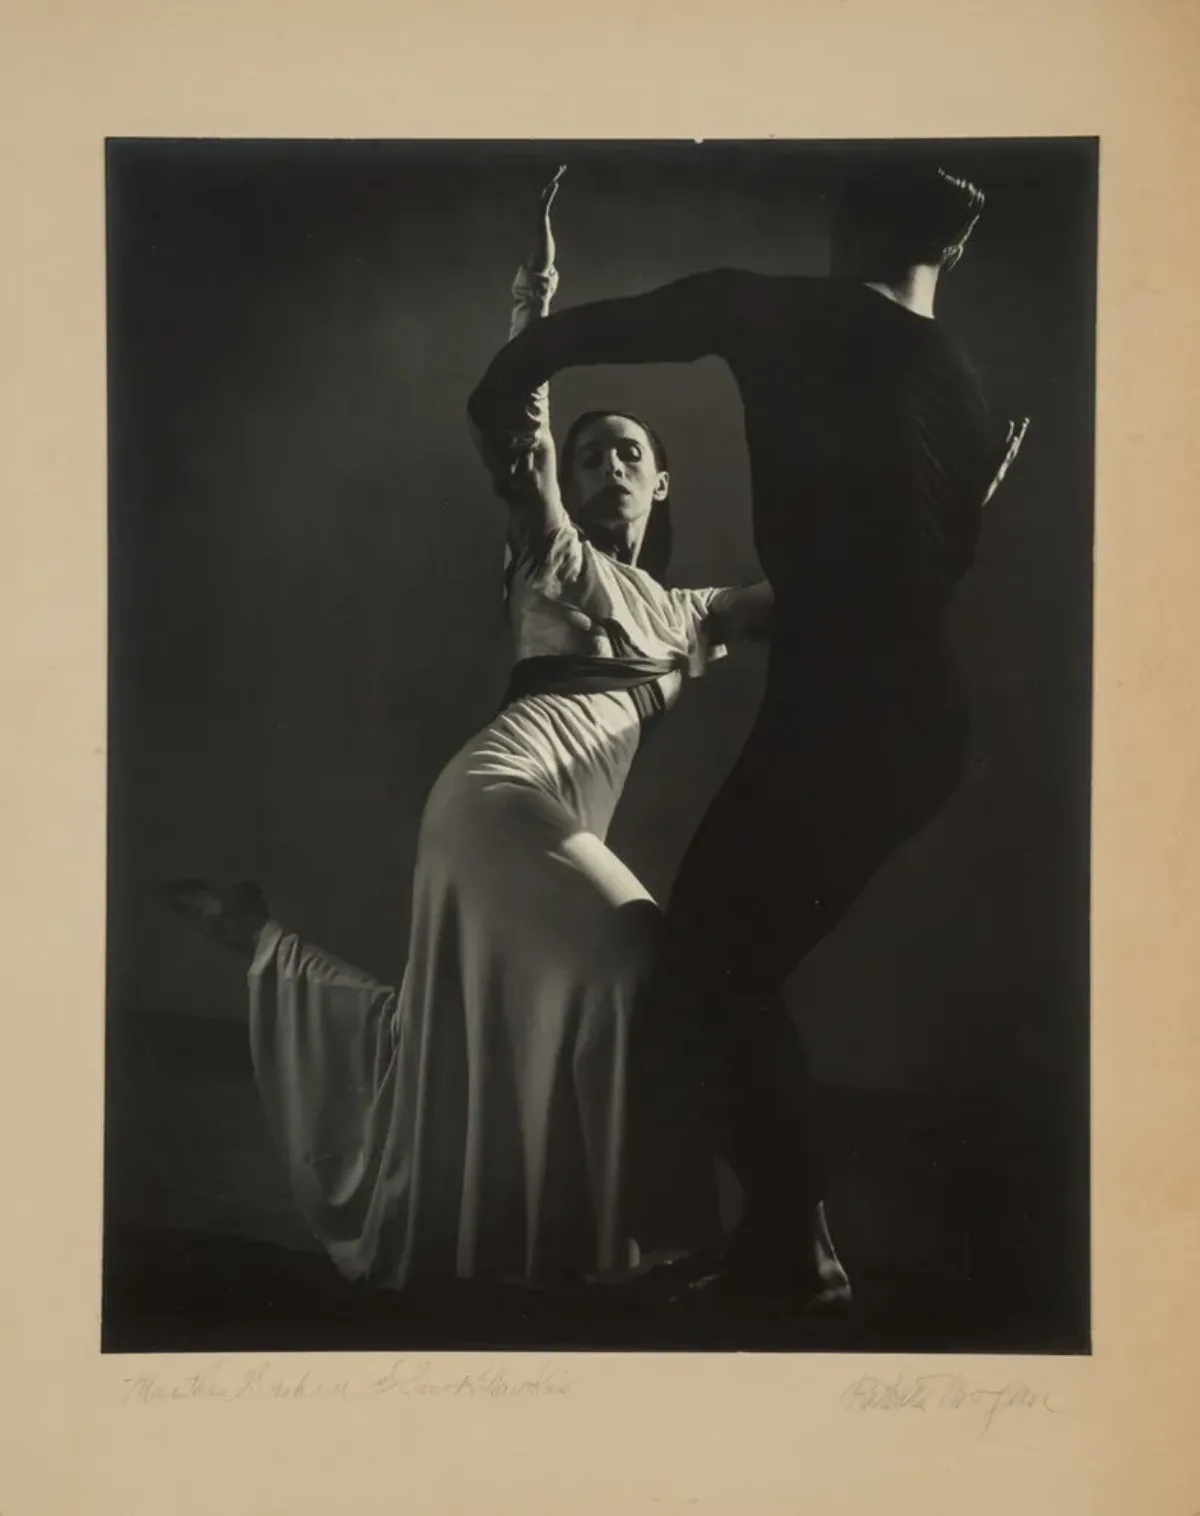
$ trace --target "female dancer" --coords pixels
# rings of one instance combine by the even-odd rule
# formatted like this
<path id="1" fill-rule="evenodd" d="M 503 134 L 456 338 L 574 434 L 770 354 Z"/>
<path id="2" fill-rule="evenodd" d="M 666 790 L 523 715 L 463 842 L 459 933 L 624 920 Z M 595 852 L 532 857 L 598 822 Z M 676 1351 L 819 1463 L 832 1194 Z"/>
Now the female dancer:
<path id="1" fill-rule="evenodd" d="M 305 1219 L 344 1275 L 397 1287 L 428 1277 L 516 1277 L 525 1281 L 616 1274 L 634 1262 L 626 1167 L 631 1016 L 653 959 L 660 913 L 645 889 L 603 841 L 642 735 L 734 637 L 764 634 L 772 600 L 767 585 L 717 591 L 666 589 L 660 581 L 669 545 L 667 458 L 658 437 L 632 415 L 593 411 L 574 422 L 557 459 L 544 387 L 524 397 L 534 441 L 515 464 L 484 435 L 477 439 L 509 514 L 507 601 L 517 660 L 502 712 L 447 764 L 428 799 L 420 829 L 408 962 L 398 991 L 304 943 L 272 919 L 259 887 L 176 882 L 167 897 L 192 922 L 249 959 L 251 1053 L 258 1087 Z M 514 284 L 513 331 L 547 312 L 557 284 L 549 213 L 562 170 L 542 193 L 535 253 Z M 712 1158 L 701 1137 L 687 1160 L 711 1175 Z M 661 1174 L 660 1196 L 687 1178 L 676 1168 Z M 648 1151 L 637 1162 L 641 1179 L 657 1157 Z"/>

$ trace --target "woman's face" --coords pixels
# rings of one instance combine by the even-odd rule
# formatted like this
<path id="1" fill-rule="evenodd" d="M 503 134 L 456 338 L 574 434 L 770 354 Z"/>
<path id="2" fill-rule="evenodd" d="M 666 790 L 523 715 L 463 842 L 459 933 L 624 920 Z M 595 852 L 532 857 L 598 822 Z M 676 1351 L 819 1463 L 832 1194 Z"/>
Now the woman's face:
<path id="1" fill-rule="evenodd" d="M 581 527 L 610 531 L 638 523 L 648 516 L 655 502 L 665 498 L 669 487 L 668 475 L 657 467 L 650 439 L 638 422 L 614 414 L 589 422 L 576 438 L 569 476 L 563 494 L 568 511 Z"/>

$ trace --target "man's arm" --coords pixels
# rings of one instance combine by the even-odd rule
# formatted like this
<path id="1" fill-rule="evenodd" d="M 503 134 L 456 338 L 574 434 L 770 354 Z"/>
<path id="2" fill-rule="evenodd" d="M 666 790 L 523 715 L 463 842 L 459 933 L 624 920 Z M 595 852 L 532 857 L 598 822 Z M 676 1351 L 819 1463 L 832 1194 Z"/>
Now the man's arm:
<path id="1" fill-rule="evenodd" d="M 713 600 L 708 619 L 708 630 L 713 643 L 726 644 L 746 640 L 764 640 L 769 637 L 774 607 L 774 593 L 769 581 L 763 580 L 753 584 L 729 588 L 719 591 Z"/>
<path id="2" fill-rule="evenodd" d="M 706 356 L 727 356 L 734 292 L 743 277 L 733 270 L 719 270 L 685 278 L 643 295 L 586 304 L 533 323 L 498 352 L 467 403 L 473 427 L 490 438 L 516 442 L 523 434 L 523 400 L 564 368 L 581 365 L 693 361 Z"/>

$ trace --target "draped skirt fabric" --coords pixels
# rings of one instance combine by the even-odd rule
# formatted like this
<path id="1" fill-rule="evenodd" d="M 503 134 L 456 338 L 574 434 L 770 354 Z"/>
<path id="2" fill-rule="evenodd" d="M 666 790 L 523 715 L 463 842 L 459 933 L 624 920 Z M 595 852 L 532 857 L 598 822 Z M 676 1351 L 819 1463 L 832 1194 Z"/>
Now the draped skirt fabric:
<path id="1" fill-rule="evenodd" d="M 536 1280 L 619 1271 L 630 1262 L 629 1235 L 653 1247 L 708 1240 L 716 1215 L 712 1160 L 687 1091 L 662 1083 L 650 1093 L 656 1115 L 631 1122 L 631 1038 L 635 1009 L 657 945 L 661 913 L 631 871 L 608 849 L 597 831 L 546 782 L 530 782 L 528 766 L 470 747 L 444 771 L 426 810 L 418 852 L 408 963 L 398 990 L 269 924 L 249 973 L 252 1061 L 268 1118 L 287 1164 L 294 1194 L 315 1234 L 344 1275 L 397 1286 L 422 1278 L 503 1277 Z M 630 1159 L 631 1133 L 657 1131 Z"/>

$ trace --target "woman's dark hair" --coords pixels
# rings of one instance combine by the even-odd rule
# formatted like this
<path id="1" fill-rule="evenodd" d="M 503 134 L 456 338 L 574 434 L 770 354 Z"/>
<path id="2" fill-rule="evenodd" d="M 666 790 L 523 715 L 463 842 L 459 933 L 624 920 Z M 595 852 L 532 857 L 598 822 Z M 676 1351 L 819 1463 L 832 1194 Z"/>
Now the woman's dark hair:
<path id="1" fill-rule="evenodd" d="M 852 263 L 858 277 L 893 278 L 919 265 L 941 266 L 967 239 L 984 207 L 984 195 L 977 186 L 927 162 L 895 162 L 888 160 L 848 177 L 837 194 L 833 230 L 835 255 L 841 262 Z"/>
<path id="2" fill-rule="evenodd" d="M 641 418 L 628 412 L 611 409 L 594 409 L 582 413 L 573 421 L 564 438 L 559 458 L 559 484 L 564 490 L 569 482 L 580 437 L 586 428 L 596 422 L 611 417 L 619 417 L 638 426 L 649 439 L 657 471 L 669 472 L 668 453 L 659 435 Z M 672 546 L 672 530 L 669 491 L 663 499 L 654 503 L 647 524 L 638 560 L 638 567 L 660 583 L 664 584 Z"/>

